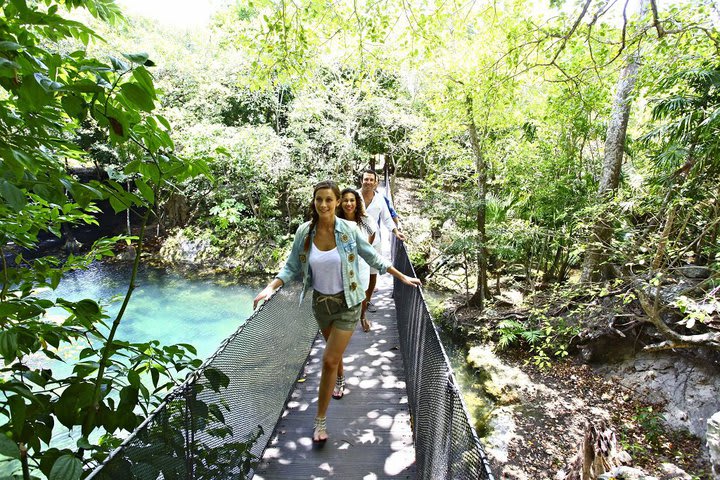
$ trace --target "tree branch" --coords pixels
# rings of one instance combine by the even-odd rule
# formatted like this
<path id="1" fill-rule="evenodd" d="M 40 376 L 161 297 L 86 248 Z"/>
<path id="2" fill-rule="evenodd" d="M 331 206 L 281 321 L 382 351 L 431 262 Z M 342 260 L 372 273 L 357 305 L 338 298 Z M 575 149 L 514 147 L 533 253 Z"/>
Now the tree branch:
<path id="1" fill-rule="evenodd" d="M 690 335 L 683 335 L 678 333 L 669 327 L 662 319 L 660 315 L 659 301 L 660 295 L 656 291 L 654 302 L 651 302 L 650 297 L 642 288 L 635 288 L 638 299 L 649 320 L 667 340 L 657 344 L 646 346 L 643 350 L 652 351 L 666 350 L 677 348 L 682 348 L 705 347 L 720 350 L 720 332 L 707 332 L 702 334 Z"/>

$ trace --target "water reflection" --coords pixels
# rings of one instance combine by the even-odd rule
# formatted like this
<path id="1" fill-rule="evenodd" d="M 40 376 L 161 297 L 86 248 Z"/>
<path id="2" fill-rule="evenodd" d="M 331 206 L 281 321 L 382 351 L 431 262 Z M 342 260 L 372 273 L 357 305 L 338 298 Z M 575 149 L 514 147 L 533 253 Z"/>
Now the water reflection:
<path id="1" fill-rule="evenodd" d="M 237 329 L 252 312 L 252 302 L 255 292 L 252 288 L 236 284 L 223 277 L 208 279 L 193 279 L 184 277 L 177 273 L 151 267 L 141 267 L 136 278 L 136 287 L 115 338 L 133 342 L 140 342 L 156 339 L 163 345 L 182 343 L 192 344 L 198 351 L 198 357 L 204 359 L 213 353 L 224 339 Z M 59 297 L 73 301 L 89 298 L 101 303 L 109 316 L 108 325 L 112 322 L 120 307 L 128 286 L 131 270 L 130 265 L 120 264 L 94 263 L 89 269 L 72 272 L 65 277 L 55 291 L 45 292 L 43 296 L 53 299 Z M 66 316 L 64 310 L 54 309 L 49 312 L 49 316 Z"/>

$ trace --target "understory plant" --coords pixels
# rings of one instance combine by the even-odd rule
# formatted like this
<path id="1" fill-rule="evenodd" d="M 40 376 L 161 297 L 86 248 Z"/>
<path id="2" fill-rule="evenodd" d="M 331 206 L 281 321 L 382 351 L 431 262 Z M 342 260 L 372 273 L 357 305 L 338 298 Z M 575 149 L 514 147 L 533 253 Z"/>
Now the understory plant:
<path id="1" fill-rule="evenodd" d="M 155 340 L 128 343 L 116 335 L 134 290 L 147 225 L 167 196 L 187 179 L 209 173 L 203 161 L 176 156 L 168 120 L 154 112 L 157 99 L 151 68 L 155 65 L 146 53 L 124 54 L 105 62 L 89 57 L 84 49 L 61 51 L 57 42 L 72 40 L 86 46 L 96 35 L 88 26 L 61 16 L 61 9 L 86 8 L 93 16 L 114 23 L 122 19 L 113 1 L 77 0 L 70 2 L 14 0 L 0 4 L 0 140 L 0 354 L 3 360 L 0 376 L 0 478 L 74 480 L 81 478 L 126 437 L 199 362 L 191 345 L 162 346 Z M 57 288 L 66 272 L 111 255 L 118 241 L 133 244 L 136 254 L 127 290 L 113 319 L 95 299 L 48 299 L 40 291 Z M 141 220 L 139 235 L 100 239 L 83 255 L 34 257 L 39 241 L 50 236 L 62 237 L 74 223 L 97 224 L 98 202 L 107 202 L 116 213 L 132 210 Z M 112 180 L 81 183 L 67 172 L 67 163 L 87 161 L 87 153 L 77 142 L 77 131 L 86 120 L 93 121 L 108 147 L 121 154 L 124 185 Z M 229 380 L 223 374 L 203 372 L 215 379 L 214 389 L 226 388 Z M 219 406 L 204 405 L 217 422 L 224 423 Z M 68 431 L 64 445 L 57 445 L 53 438 L 60 432 Z M 237 466 L 249 458 L 242 454 L 232 459 Z"/>

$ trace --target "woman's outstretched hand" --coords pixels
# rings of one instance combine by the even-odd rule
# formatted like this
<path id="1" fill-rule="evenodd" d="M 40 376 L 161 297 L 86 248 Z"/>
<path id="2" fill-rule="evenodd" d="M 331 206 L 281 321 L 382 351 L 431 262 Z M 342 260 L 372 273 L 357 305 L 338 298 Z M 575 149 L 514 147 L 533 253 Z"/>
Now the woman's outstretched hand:
<path id="1" fill-rule="evenodd" d="M 269 285 L 263 289 L 255 298 L 253 302 L 253 309 L 256 309 L 258 304 L 263 301 L 267 300 L 275 291 L 275 289 Z"/>
<path id="2" fill-rule="evenodd" d="M 423 285 L 420 279 L 404 275 L 401 281 L 407 285 L 414 287 L 418 287 Z"/>

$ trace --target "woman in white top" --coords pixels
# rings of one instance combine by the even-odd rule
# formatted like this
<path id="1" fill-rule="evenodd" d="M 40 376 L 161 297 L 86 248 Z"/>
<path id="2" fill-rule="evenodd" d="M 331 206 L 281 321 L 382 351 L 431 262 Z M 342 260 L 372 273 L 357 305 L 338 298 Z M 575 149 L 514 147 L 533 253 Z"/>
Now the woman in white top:
<path id="1" fill-rule="evenodd" d="M 362 233 L 366 235 L 370 244 L 372 244 L 375 237 L 376 230 L 375 225 L 371 218 L 366 215 L 363 202 L 358 192 L 351 188 L 346 188 L 341 193 L 341 204 L 336 216 L 357 223 L 358 227 Z M 358 278 L 364 291 L 368 289 L 370 277 L 370 266 L 361 258 L 359 262 Z M 371 328 L 371 322 L 366 318 L 367 304 L 367 297 L 362 303 L 360 322 L 364 332 L 369 332 Z"/>
<path id="2" fill-rule="evenodd" d="M 311 208 L 312 219 L 298 227 L 291 252 L 282 270 L 254 299 L 254 307 L 271 296 L 280 286 L 300 276 L 304 285 L 301 301 L 306 291 L 313 290 L 313 314 L 326 341 L 317 406 L 317 413 L 313 429 L 313 442 L 323 444 L 327 439 L 326 414 L 331 397 L 342 398 L 344 391 L 342 356 L 359 321 L 361 304 L 365 294 L 358 282 L 359 256 L 375 268 L 386 271 L 407 285 L 418 287 L 422 284 L 419 279 L 409 277 L 394 268 L 388 260 L 379 256 L 354 223 L 336 217 L 336 212 L 340 204 L 341 192 L 333 181 L 324 181 L 314 186 Z"/>

